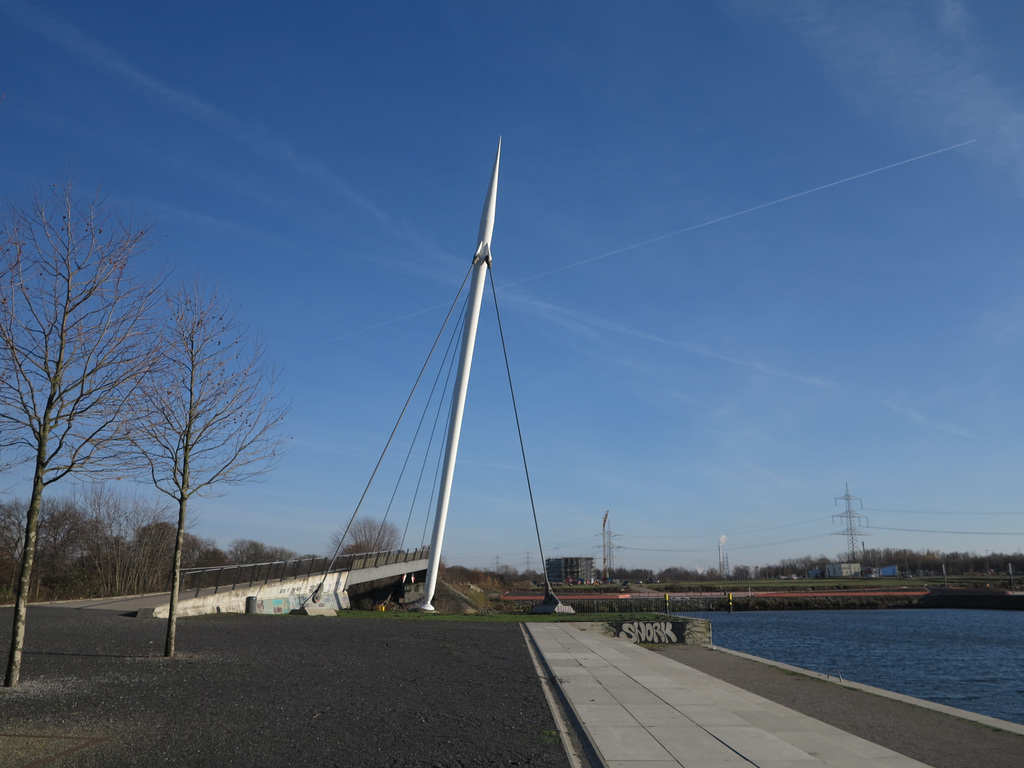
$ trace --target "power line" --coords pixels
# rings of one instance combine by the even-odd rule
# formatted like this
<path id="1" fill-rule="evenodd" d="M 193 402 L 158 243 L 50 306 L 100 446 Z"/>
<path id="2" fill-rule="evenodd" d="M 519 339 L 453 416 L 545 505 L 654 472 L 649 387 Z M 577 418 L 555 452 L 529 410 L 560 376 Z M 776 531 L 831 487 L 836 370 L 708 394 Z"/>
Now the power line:
<path id="1" fill-rule="evenodd" d="M 985 511 L 942 511 L 920 510 L 908 510 L 876 508 L 868 508 L 867 511 L 892 513 L 897 514 L 920 514 L 937 515 L 960 516 L 964 515 L 977 516 L 1018 516 L 1023 513 L 1020 511 L 1005 511 L 1001 512 Z"/>
<path id="2" fill-rule="evenodd" d="M 732 544 L 730 549 L 746 549 L 761 548 L 816 540 L 825 538 L 831 534 L 816 534 L 812 535 L 783 540 L 759 542 L 755 544 L 738 545 Z"/>
<path id="3" fill-rule="evenodd" d="M 957 531 L 916 529 L 894 528 L 889 527 L 873 526 L 877 530 L 882 530 L 903 532 L 961 535 L 1016 536 L 1024 536 L 1024 532 L 986 531 Z"/>
<path id="4" fill-rule="evenodd" d="M 657 552 L 680 553 L 702 553 L 713 552 L 714 550 L 710 548 L 690 549 L 667 549 L 645 548 L 641 548 L 625 546 L 620 546 L 616 548 L 632 551 L 645 552 Z"/>
<path id="5" fill-rule="evenodd" d="M 730 544 L 730 549 L 755 549 L 817 540 L 827 538 L 830 534 L 814 534 L 814 535 L 774 541 L 765 541 L 754 544 L 748 544 L 742 545 Z M 689 553 L 713 553 L 717 549 L 709 547 L 688 549 L 638 548 L 624 545 L 620 548 L 631 551 L 646 552 Z"/>
<path id="6" fill-rule="evenodd" d="M 785 528 L 805 525 L 829 519 L 829 516 L 817 516 L 817 517 L 769 526 L 758 528 L 744 528 L 742 533 L 755 533 L 775 530 Z M 695 533 L 684 536 L 644 535 L 627 533 L 621 534 L 629 538 L 667 540 L 680 539 L 691 539 L 709 537 L 715 534 L 709 532 L 705 533 Z M 736 534 L 732 532 L 731 536 Z"/>

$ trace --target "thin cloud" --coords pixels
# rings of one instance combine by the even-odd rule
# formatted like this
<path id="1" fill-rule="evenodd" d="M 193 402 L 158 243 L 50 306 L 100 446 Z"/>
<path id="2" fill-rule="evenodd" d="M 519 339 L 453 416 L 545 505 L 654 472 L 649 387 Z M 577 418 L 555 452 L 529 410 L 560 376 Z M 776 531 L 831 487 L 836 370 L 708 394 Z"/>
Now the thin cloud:
<path id="1" fill-rule="evenodd" d="M 833 388 L 834 384 L 821 378 L 794 373 L 778 369 L 760 361 L 747 360 L 724 354 L 697 343 L 671 339 L 630 328 L 587 313 L 530 299 L 517 299 L 533 316 L 541 316 L 553 324 L 557 324 L 577 334 L 596 339 L 602 338 L 608 333 L 629 336 L 684 351 L 688 353 L 741 367 L 770 376 L 790 379 L 821 389 Z"/>
<path id="2" fill-rule="evenodd" d="M 214 129 L 263 158 L 279 163 L 335 192 L 382 223 L 391 226 L 390 217 L 357 192 L 345 181 L 320 163 L 301 156 L 288 140 L 269 131 L 263 127 L 240 119 L 214 105 L 186 92 L 170 87 L 143 72 L 121 56 L 57 16 L 18 0 L 7 0 L 0 8 L 23 26 L 97 69 L 130 84 L 153 100 L 172 110 Z"/>
<path id="3" fill-rule="evenodd" d="M 333 337 L 331 341 L 338 341 L 353 337 L 374 330 L 385 327 L 418 317 L 422 315 L 444 309 L 449 305 L 443 304 L 436 304 L 416 311 L 367 326 L 339 335 Z"/>
<path id="4" fill-rule="evenodd" d="M 977 335 L 985 345 L 997 349 L 1018 344 L 1024 335 L 1024 297 L 1011 297 L 999 305 L 984 311 L 975 323 L 975 331 Z"/>
<path id="5" fill-rule="evenodd" d="M 985 138 L 982 147 L 990 164 L 997 169 L 1010 168 L 1018 184 L 1024 185 L 1024 106 L 1014 92 L 998 83 L 998 77 L 1015 78 L 1017 73 L 998 73 L 985 70 L 984 46 L 977 42 L 974 23 L 968 5 L 949 0 L 944 3 L 900 4 L 885 3 L 869 6 L 863 3 L 843 4 L 800 3 L 784 6 L 781 15 L 802 40 L 837 75 L 853 101 L 863 109 L 886 114 L 916 134 L 930 133 L 946 140 L 967 134 Z"/>
<path id="6" fill-rule="evenodd" d="M 895 402 L 891 401 L 883 401 L 884 405 L 898 415 L 907 419 L 916 424 L 928 429 L 966 438 L 975 439 L 977 435 L 965 429 L 932 418 L 924 414 L 914 406 Z"/>

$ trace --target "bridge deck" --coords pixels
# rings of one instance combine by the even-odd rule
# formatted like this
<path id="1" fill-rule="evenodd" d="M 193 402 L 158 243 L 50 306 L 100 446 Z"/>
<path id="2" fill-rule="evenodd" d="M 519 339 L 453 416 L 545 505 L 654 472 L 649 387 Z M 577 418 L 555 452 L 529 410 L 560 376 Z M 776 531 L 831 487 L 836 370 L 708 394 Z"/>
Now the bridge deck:
<path id="1" fill-rule="evenodd" d="M 264 578 L 223 579 L 225 586 L 210 586 L 180 590 L 179 616 L 245 612 L 246 598 L 251 597 L 279 603 L 276 611 L 271 606 L 265 612 L 281 612 L 293 608 L 314 590 L 324 577 L 324 573 L 302 574 L 295 577 L 276 577 L 272 569 L 266 569 Z M 428 565 L 426 551 L 422 549 L 409 552 L 374 553 L 349 557 L 344 563 L 352 567 L 332 571 L 328 576 L 328 588 L 339 593 L 353 585 L 425 570 Z M 45 605 L 75 609 L 116 611 L 144 616 L 166 617 L 169 609 L 170 592 L 152 594 L 51 602 Z M 216 577 L 217 569 L 201 569 L 209 584 L 222 581 Z M 224 570 L 256 567 L 248 566 L 227 566 Z M 287 573 L 287 569 L 279 569 L 279 573 Z M 258 564 L 266 567 L 279 564 Z"/>

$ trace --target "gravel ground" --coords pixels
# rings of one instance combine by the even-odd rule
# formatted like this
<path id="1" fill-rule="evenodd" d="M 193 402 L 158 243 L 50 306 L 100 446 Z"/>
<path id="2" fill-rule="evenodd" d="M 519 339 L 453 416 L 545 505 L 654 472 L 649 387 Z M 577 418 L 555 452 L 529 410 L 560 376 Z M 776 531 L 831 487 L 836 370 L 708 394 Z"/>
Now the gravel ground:
<path id="1" fill-rule="evenodd" d="M 526 766 L 567 768 L 568 763 L 518 624 L 452 622 L 440 617 L 418 621 L 284 616 L 236 615 L 179 620 L 176 660 L 162 659 L 164 620 L 129 618 L 108 612 L 32 607 L 20 685 L 14 689 L 0 688 L 0 766 L 217 766 L 317 766 L 397 767 Z M 12 610 L 0 609 L 0 648 L 8 649 Z"/>
<path id="2" fill-rule="evenodd" d="M 707 648 L 691 646 L 672 646 L 658 649 L 660 653 L 700 671 L 936 768 L 1019 768 L 1024 765 L 1024 735 L 996 730 L 980 724 L 866 692 L 841 686 L 818 678 L 797 674 L 766 664 Z"/>

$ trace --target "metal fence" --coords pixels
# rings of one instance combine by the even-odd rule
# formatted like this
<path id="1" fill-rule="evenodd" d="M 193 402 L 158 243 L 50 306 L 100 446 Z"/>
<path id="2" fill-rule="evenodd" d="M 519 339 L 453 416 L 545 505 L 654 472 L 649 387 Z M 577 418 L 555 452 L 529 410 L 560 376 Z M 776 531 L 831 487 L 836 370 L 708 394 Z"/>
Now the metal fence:
<path id="1" fill-rule="evenodd" d="M 331 564 L 331 558 L 321 557 L 250 564 L 232 565 L 210 568 L 182 569 L 181 574 L 180 592 L 195 591 L 197 597 L 204 589 L 216 593 L 221 590 L 231 590 L 241 587 L 312 576 L 327 573 L 362 569 L 408 562 L 428 558 L 430 547 L 422 547 L 414 550 L 397 550 L 341 555 Z"/>
<path id="2" fill-rule="evenodd" d="M 677 597 L 660 595 L 621 597 L 606 597 L 602 596 L 573 598 L 559 595 L 560 602 L 572 608 L 578 614 L 636 614 L 661 613 L 693 615 L 728 610 L 728 599 L 721 597 Z M 539 600 L 535 599 L 516 599 L 512 597 L 502 597 L 501 601 L 506 611 L 514 613 L 529 613 Z"/>

